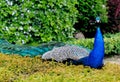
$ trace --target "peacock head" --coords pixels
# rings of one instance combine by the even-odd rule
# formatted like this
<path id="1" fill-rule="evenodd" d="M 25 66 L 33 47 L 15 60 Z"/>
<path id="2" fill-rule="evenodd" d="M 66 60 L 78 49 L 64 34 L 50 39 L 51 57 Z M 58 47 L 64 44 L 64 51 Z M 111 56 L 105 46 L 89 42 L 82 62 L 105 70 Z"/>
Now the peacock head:
<path id="1" fill-rule="evenodd" d="M 102 34 L 99 27 L 98 26 L 96 33 L 94 41 L 94 45 L 93 49 L 90 53 L 88 57 L 88 61 L 87 59 L 88 63 L 88 67 L 89 66 L 93 68 L 101 68 L 103 65 L 104 54 L 105 52 L 104 46 L 104 42 Z"/>

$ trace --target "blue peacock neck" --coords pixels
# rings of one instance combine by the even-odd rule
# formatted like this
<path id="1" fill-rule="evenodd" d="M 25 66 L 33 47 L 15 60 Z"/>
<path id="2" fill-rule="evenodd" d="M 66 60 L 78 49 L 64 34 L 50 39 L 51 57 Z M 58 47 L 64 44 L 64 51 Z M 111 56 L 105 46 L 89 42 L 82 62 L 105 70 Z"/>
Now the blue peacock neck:
<path id="1" fill-rule="evenodd" d="M 99 27 L 98 26 L 95 37 L 93 50 L 91 51 L 88 57 L 88 65 L 93 68 L 98 68 L 103 66 L 103 62 L 105 50 L 104 47 L 104 42 L 102 34 Z"/>

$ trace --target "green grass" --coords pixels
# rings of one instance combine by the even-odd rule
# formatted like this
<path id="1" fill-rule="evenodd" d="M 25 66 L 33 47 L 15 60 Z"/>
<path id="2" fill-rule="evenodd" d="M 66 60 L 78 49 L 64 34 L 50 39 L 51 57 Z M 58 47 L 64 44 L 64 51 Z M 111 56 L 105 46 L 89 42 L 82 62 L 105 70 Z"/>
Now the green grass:
<path id="1" fill-rule="evenodd" d="M 8 55 L 0 54 L 0 82 L 120 82 L 120 66 L 116 64 L 114 64 L 106 63 L 104 67 L 101 69 L 94 69 L 87 67 L 85 67 L 81 65 L 76 66 L 74 65 L 67 66 L 67 65 L 61 63 L 57 63 L 52 61 L 51 62 L 47 61 L 42 61 L 40 57 L 31 58 L 27 57 L 23 57 L 15 55 Z"/>

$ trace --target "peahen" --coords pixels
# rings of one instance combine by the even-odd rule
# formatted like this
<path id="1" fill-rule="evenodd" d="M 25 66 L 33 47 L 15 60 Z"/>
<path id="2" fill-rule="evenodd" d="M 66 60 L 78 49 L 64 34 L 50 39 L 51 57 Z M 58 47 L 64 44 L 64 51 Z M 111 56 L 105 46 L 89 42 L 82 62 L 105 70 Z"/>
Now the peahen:
<path id="1" fill-rule="evenodd" d="M 85 66 L 89 66 L 93 68 L 101 68 L 103 65 L 104 51 L 105 53 L 104 48 L 104 42 L 101 31 L 100 32 L 100 28 L 97 28 L 97 29 L 94 42 L 94 46 L 93 50 L 89 51 L 88 49 L 81 47 L 73 45 L 68 45 L 52 49 L 52 50 L 47 52 L 42 55 L 42 59 L 48 60 L 52 59 L 58 62 L 63 62 L 65 61 L 70 62 L 74 64 L 83 64 Z"/>

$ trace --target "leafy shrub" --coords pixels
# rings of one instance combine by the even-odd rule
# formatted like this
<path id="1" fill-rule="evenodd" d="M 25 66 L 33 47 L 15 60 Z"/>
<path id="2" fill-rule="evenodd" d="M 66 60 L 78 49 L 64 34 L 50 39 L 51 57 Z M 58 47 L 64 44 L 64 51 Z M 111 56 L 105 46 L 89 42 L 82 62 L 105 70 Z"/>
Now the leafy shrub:
<path id="1" fill-rule="evenodd" d="M 40 57 L 31 58 L 27 57 L 22 57 L 15 55 L 10 55 L 0 54 L 0 82 L 79 82 L 77 81 L 82 82 L 119 82 L 120 80 L 120 73 L 117 71 L 120 71 L 120 66 L 115 64 L 105 63 L 105 66 L 100 70 L 96 69 L 92 69 L 88 67 L 84 67 L 83 65 L 72 65 L 68 66 L 64 64 L 60 63 L 44 61 L 41 60 Z"/>
<path id="2" fill-rule="evenodd" d="M 111 28 L 111 29 L 113 32 L 117 31 L 118 32 L 119 31 L 120 33 L 120 0 L 108 0 L 108 10 L 109 8 L 108 12 L 109 20 L 109 24 Z"/>
<path id="3" fill-rule="evenodd" d="M 67 0 L 69 1 L 61 0 L 34 0 L 36 1 L 32 0 L 1 0 L 0 3 L 0 32 L 1 36 L 0 37 L 6 39 L 10 42 L 18 44 L 23 44 L 28 43 L 33 41 L 42 42 L 46 42 L 54 40 L 59 41 L 63 41 L 69 38 L 71 38 L 74 31 L 73 25 L 74 25 L 76 21 L 76 17 L 78 16 L 78 12 L 76 8 L 75 9 L 75 4 L 77 4 L 77 0 Z"/>
<path id="4" fill-rule="evenodd" d="M 106 0 L 78 0 L 78 3 L 80 3 L 76 6 L 79 12 L 79 22 L 75 24 L 75 28 L 83 32 L 90 32 L 90 33 L 95 31 L 95 26 L 89 26 L 94 24 L 92 23 L 95 23 L 95 20 L 96 16 L 100 16 L 101 17 L 101 21 L 102 23 L 106 23 L 107 21 L 107 13 Z"/>
<path id="5" fill-rule="evenodd" d="M 120 33 L 115 33 L 117 34 L 108 34 L 110 35 L 105 34 L 108 36 L 104 36 L 107 38 L 105 38 L 106 44 L 106 53 L 109 54 L 113 53 L 118 54 L 120 54 L 120 42 L 119 37 L 120 39 Z"/>
<path id="6" fill-rule="evenodd" d="M 116 54 L 120 54 L 120 42 L 119 37 L 120 39 L 120 33 L 115 33 L 117 34 L 108 34 L 104 35 L 105 49 L 105 54 L 109 55 L 113 54 L 111 55 Z M 67 42 L 67 43 L 72 44 L 83 46 L 88 48 L 91 49 L 93 48 L 93 44 L 94 40 L 92 39 L 82 39 L 78 40 L 72 40 Z"/>

